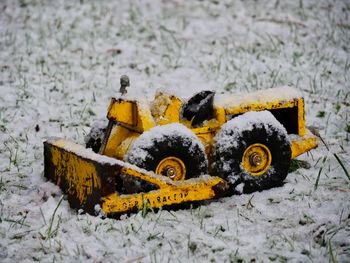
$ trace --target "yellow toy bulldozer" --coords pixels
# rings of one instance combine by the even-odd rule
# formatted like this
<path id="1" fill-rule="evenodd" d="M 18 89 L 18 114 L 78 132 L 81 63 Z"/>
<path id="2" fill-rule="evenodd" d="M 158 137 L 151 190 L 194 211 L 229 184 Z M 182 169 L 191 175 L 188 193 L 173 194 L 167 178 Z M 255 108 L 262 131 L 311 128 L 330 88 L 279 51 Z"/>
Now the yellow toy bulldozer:
<path id="1" fill-rule="evenodd" d="M 185 100 L 169 92 L 159 91 L 152 102 L 132 98 L 125 94 L 117 98 L 112 98 L 107 113 L 108 127 L 93 128 L 84 146 L 58 138 L 50 138 L 44 142 L 44 175 L 62 188 L 73 208 L 81 208 L 90 214 L 101 213 L 107 216 L 138 210 L 147 207 L 155 208 L 188 202 L 207 200 L 232 194 L 238 189 L 246 193 L 281 185 L 287 175 L 291 159 L 318 146 L 316 138 L 306 127 L 304 113 L 304 100 L 296 90 L 290 87 L 264 90 L 246 94 L 216 94 L 212 91 L 202 91 Z"/>

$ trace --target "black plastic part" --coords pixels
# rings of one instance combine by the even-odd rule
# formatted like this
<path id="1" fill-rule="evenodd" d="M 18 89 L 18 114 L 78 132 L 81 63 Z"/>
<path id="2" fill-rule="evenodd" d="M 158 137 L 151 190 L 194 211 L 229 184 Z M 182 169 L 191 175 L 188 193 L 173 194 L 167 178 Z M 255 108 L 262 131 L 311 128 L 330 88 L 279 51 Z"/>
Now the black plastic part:
<path id="1" fill-rule="evenodd" d="M 90 133 L 86 136 L 88 139 L 86 142 L 86 148 L 90 148 L 96 153 L 98 153 L 101 147 L 103 139 L 103 135 L 105 134 L 107 127 L 106 128 L 102 128 L 92 127 Z"/>
<path id="2" fill-rule="evenodd" d="M 284 126 L 288 133 L 289 134 L 297 134 L 299 133 L 298 126 L 298 107 L 295 107 L 291 108 L 283 108 L 270 110 L 270 111 L 279 122 Z"/>
<path id="3" fill-rule="evenodd" d="M 202 91 L 192 96 L 194 97 L 190 98 L 186 104 L 184 104 L 182 111 L 182 117 L 190 121 L 192 120 L 192 127 L 196 127 L 202 124 L 205 120 L 209 120 L 214 117 L 213 102 L 214 97 L 215 93 L 214 91 Z"/>

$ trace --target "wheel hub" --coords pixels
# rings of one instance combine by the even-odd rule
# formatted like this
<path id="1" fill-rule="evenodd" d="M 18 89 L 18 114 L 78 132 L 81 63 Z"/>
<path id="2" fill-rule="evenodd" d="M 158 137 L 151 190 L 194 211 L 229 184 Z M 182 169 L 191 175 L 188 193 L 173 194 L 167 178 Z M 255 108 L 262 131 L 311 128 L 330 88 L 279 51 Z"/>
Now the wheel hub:
<path id="1" fill-rule="evenodd" d="M 255 176 L 260 176 L 264 174 L 269 168 L 271 164 L 272 160 L 272 156 L 270 151 L 266 146 L 262 144 L 257 143 L 249 146 L 245 151 L 242 158 L 242 165 L 245 171 L 249 173 L 250 175 Z"/>
<path id="2" fill-rule="evenodd" d="M 184 180 L 186 176 L 186 169 L 184 164 L 182 160 L 176 157 L 172 156 L 163 159 L 158 165 L 155 172 L 162 175 L 166 176 L 175 181 Z"/>
<path id="3" fill-rule="evenodd" d="M 251 165 L 256 166 L 257 166 L 261 165 L 263 160 L 262 161 L 262 156 L 258 153 L 254 152 L 250 157 L 250 161 Z"/>
<path id="4" fill-rule="evenodd" d="M 173 167 L 169 166 L 165 168 L 165 172 L 166 176 L 167 176 L 172 179 L 175 178 L 177 173 L 176 174 L 176 169 Z"/>

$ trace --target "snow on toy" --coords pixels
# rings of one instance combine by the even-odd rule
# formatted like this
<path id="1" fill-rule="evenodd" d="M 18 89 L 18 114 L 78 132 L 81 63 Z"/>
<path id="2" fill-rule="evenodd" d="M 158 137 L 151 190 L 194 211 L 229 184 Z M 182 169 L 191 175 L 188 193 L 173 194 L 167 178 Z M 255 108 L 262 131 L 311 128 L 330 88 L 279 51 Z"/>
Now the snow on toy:
<path id="1" fill-rule="evenodd" d="M 291 160 L 299 155 L 317 147 L 316 137 L 306 127 L 304 115 L 304 101 L 299 92 L 290 87 L 258 91 L 248 94 L 216 94 L 212 91 L 201 91 L 185 101 L 176 95 L 161 90 L 157 93 L 152 103 L 122 95 L 118 98 L 112 98 L 107 113 L 108 123 L 107 127 L 95 126 L 86 139 L 86 147 L 58 138 L 50 138 L 44 142 L 45 176 L 57 184 L 68 197 L 69 204 L 75 208 L 80 208 L 89 213 L 101 212 L 108 216 L 141 209 L 145 206 L 155 208 L 188 202 L 212 199 L 232 194 L 238 185 L 244 192 L 258 191 L 281 185 L 286 178 Z M 130 81 L 124 75 L 121 80 L 121 90 L 124 95 Z"/>

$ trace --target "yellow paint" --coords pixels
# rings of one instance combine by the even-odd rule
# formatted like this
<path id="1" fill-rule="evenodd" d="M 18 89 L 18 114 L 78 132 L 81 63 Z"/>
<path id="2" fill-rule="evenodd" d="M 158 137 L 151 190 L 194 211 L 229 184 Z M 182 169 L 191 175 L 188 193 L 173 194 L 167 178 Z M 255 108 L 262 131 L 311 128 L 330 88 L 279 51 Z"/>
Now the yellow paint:
<path id="1" fill-rule="evenodd" d="M 304 102 L 303 98 L 299 98 L 301 99 L 298 99 L 298 128 L 299 136 L 304 136 L 306 133 L 305 117 L 304 110 Z"/>
<path id="2" fill-rule="evenodd" d="M 221 124 L 220 126 L 226 122 L 226 116 L 225 109 L 222 107 L 217 106 L 215 107 L 214 108 L 215 119 Z"/>
<path id="3" fill-rule="evenodd" d="M 225 109 L 226 115 L 233 115 L 233 116 L 247 112 L 252 111 L 257 111 L 268 110 L 284 108 L 290 108 L 294 107 L 298 105 L 298 101 L 296 98 L 295 100 L 281 101 L 280 100 L 269 102 L 264 102 L 244 103 L 240 104 L 242 105 L 231 107 L 226 105 L 224 108 Z"/>
<path id="4" fill-rule="evenodd" d="M 306 133 L 305 135 L 301 137 L 297 137 L 292 140 L 292 146 L 291 144 L 292 154 L 292 159 L 293 159 L 300 155 L 317 147 L 317 138 L 307 129 L 306 128 Z"/>
<path id="5" fill-rule="evenodd" d="M 168 157 L 167 157 L 160 161 L 155 171 L 156 173 L 157 174 L 166 176 L 175 181 L 184 180 L 186 177 L 186 169 L 185 165 L 182 160 L 176 157 L 172 156 Z"/>
<path id="6" fill-rule="evenodd" d="M 125 100 L 121 98 L 118 99 L 112 98 L 108 110 L 107 118 L 116 122 L 120 125 L 125 127 L 131 130 L 141 133 L 150 129 L 156 125 L 151 113 L 148 103 L 139 101 Z"/>
<path id="7" fill-rule="evenodd" d="M 164 176 L 158 175 L 156 175 L 152 172 L 140 169 L 136 167 L 131 168 L 131 167 L 127 166 L 123 167 L 121 172 L 122 174 L 126 174 L 143 180 L 149 182 L 162 188 L 166 187 L 173 182 L 172 181 L 172 180 Z"/>
<path id="8" fill-rule="evenodd" d="M 120 160 L 123 160 L 124 156 L 128 150 L 131 145 L 131 143 L 141 134 L 120 125 L 115 125 L 107 142 L 105 150 L 103 154 L 112 157 L 116 158 Z"/>
<path id="9" fill-rule="evenodd" d="M 166 109 L 164 115 L 163 115 L 161 120 L 163 121 L 158 124 L 162 125 L 170 123 L 179 122 L 180 120 L 180 109 L 182 105 L 182 101 L 178 98 L 174 96 L 171 96 L 171 102 Z"/>
<path id="10" fill-rule="evenodd" d="M 212 119 L 208 121 L 205 121 L 201 127 L 193 128 L 191 129 L 195 134 L 200 135 L 198 134 L 214 133 L 220 128 L 222 124 L 215 119 Z"/>
<path id="11" fill-rule="evenodd" d="M 154 100 L 151 106 L 151 112 L 156 121 L 157 125 L 163 125 L 180 121 L 180 115 L 182 103 L 182 100 L 174 95 L 163 92 L 158 92 L 156 95 Z"/>
<path id="12" fill-rule="evenodd" d="M 203 144 L 204 145 L 206 154 L 209 155 L 212 149 L 212 143 L 214 135 L 214 133 L 202 133 L 200 134 L 196 134 L 197 136 Z"/>
<path id="13" fill-rule="evenodd" d="M 150 108 L 147 102 L 142 101 L 141 103 L 140 101 L 138 102 L 137 103 L 138 119 L 138 123 L 135 131 L 142 133 L 142 132 L 147 131 L 155 126 L 156 126 L 156 124 L 151 112 Z"/>
<path id="14" fill-rule="evenodd" d="M 136 102 L 127 100 L 119 99 L 112 98 L 108 109 L 108 113 L 107 118 L 114 121 L 125 124 L 133 126 L 137 126 L 138 115 Z"/>
<path id="15" fill-rule="evenodd" d="M 270 150 L 265 145 L 258 143 L 250 145 L 243 154 L 242 159 L 242 165 L 245 171 L 247 171 L 250 175 L 255 176 L 260 176 L 266 172 L 270 166 L 271 165 L 272 157 Z"/>
<path id="16" fill-rule="evenodd" d="M 107 214 L 119 213 L 132 210 L 137 210 L 142 209 L 145 205 L 152 208 L 158 208 L 167 205 L 177 204 L 185 202 L 205 200 L 211 199 L 215 197 L 215 193 L 213 189 L 214 186 L 220 184 L 226 184 L 220 177 L 210 177 L 204 180 L 199 178 L 167 185 L 164 187 L 160 187 L 160 189 L 145 193 L 129 195 L 122 195 L 112 194 L 103 198 L 102 210 Z"/>
<path id="17" fill-rule="evenodd" d="M 87 196 L 91 195 L 94 188 L 101 188 L 101 183 L 96 171 L 95 166 L 91 163 L 79 157 L 74 155 L 67 151 L 58 150 L 59 148 L 64 149 L 65 141 L 62 140 L 57 142 L 57 147 L 51 147 L 51 158 L 52 162 L 56 168 L 55 179 L 57 185 L 60 185 L 65 176 L 65 179 L 68 184 L 65 190 L 67 194 L 74 194 L 79 200 L 80 204 L 84 204 Z M 66 172 L 64 174 L 60 172 L 62 169 Z"/>

